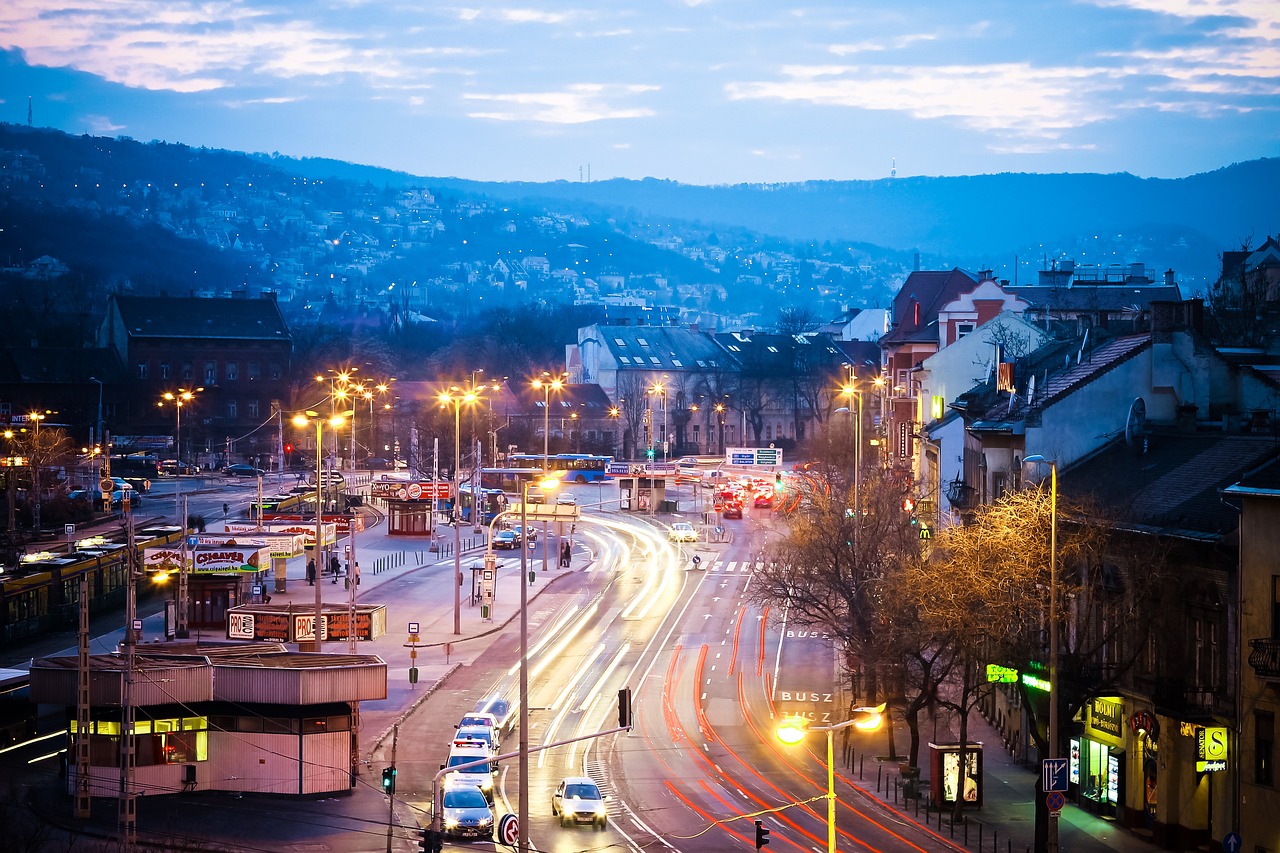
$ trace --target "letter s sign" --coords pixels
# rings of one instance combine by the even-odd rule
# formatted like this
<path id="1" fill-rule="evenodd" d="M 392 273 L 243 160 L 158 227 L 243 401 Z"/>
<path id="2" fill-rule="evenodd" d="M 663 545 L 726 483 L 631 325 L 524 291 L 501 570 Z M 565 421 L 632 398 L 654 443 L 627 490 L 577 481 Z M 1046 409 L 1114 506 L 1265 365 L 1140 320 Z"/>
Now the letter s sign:
<path id="1" fill-rule="evenodd" d="M 1224 727 L 1207 727 L 1202 730 L 1199 740 L 1199 750 L 1201 760 L 1213 761 L 1226 759 L 1228 754 L 1228 730 Z"/>

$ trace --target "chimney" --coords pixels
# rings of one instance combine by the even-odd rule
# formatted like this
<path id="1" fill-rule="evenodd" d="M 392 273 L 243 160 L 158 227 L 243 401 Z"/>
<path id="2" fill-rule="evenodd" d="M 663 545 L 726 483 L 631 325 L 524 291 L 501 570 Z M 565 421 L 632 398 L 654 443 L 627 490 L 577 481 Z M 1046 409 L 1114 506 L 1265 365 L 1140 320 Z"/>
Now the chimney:
<path id="1" fill-rule="evenodd" d="M 1164 282 L 1166 286 L 1176 286 L 1175 273 L 1173 269 L 1167 269 L 1164 274 Z"/>
<path id="2" fill-rule="evenodd" d="M 921 271 L 921 257 L 920 252 L 914 252 L 914 271 Z"/>

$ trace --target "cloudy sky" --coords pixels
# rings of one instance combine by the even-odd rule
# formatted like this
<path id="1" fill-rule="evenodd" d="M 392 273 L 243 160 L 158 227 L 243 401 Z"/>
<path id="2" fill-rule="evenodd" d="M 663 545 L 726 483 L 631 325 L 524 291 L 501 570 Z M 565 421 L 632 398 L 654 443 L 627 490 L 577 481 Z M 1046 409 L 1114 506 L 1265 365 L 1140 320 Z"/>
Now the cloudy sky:
<path id="1" fill-rule="evenodd" d="M 842 0 L 530 0 L 511 3 L 384 0 L 7 0 L 0 7 L 0 121 L 26 123 L 30 98 L 34 124 L 73 132 L 347 160 L 434 176 L 533 181 L 656 177 L 696 184 L 882 178 L 896 165 L 898 176 L 1005 172 L 1126 172 L 1173 178 L 1259 157 L 1280 157 L 1280 0 Z"/>

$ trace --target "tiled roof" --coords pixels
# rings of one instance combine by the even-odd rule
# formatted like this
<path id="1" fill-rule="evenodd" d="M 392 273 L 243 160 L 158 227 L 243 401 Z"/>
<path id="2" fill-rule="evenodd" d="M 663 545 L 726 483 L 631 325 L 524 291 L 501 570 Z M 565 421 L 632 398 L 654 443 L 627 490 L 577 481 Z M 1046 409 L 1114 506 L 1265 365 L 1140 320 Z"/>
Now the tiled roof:
<path id="1" fill-rule="evenodd" d="M 253 339 L 286 341 L 290 339 L 289 332 L 275 300 L 266 298 L 224 299 L 185 297 L 170 297 L 114 296 L 113 300 L 118 308 L 124 330 L 133 338 L 155 337 L 166 338 L 209 338 L 246 340 Z"/>
<path id="2" fill-rule="evenodd" d="M 1096 456 L 1061 473 L 1060 487 L 1065 495 L 1092 497 L 1098 504 L 1117 513 L 1119 520 L 1191 535 L 1220 536 L 1231 532 L 1238 526 L 1238 513 L 1221 501 L 1221 490 L 1239 481 L 1244 474 L 1280 456 L 1280 447 L 1273 437 L 1200 432 L 1186 433 L 1160 429 L 1147 436 L 1146 452 L 1138 453 L 1120 440 Z"/>
<path id="3" fill-rule="evenodd" d="M 949 271 L 915 271 L 910 274 L 894 298 L 892 319 L 893 327 L 879 342 L 883 347 L 917 341 L 938 342 L 938 335 L 936 322 L 940 309 L 959 295 L 975 288 L 980 283 L 976 276 L 957 267 Z M 912 306 L 919 303 L 919 323 L 915 323 L 915 312 Z"/>

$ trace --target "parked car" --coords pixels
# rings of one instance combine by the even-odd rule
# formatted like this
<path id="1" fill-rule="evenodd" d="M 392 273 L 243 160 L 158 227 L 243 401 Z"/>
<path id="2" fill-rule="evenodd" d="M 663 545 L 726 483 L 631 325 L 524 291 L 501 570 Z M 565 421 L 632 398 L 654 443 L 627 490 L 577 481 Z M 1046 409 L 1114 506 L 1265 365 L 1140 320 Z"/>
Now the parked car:
<path id="1" fill-rule="evenodd" d="M 511 530 L 501 530 L 496 532 L 493 536 L 492 546 L 495 550 L 500 549 L 518 549 L 521 544 L 520 536 L 515 532 Z"/>
<path id="2" fill-rule="evenodd" d="M 245 463 L 237 463 L 226 466 L 223 470 L 223 473 L 228 476 L 249 477 L 257 477 L 265 475 L 265 471 L 252 465 Z"/>
<path id="3" fill-rule="evenodd" d="M 559 817 L 562 825 L 588 823 L 602 830 L 607 826 L 607 812 L 604 798 L 595 782 L 585 777 L 568 777 L 560 782 L 552 796 L 552 814 Z"/>
<path id="4" fill-rule="evenodd" d="M 698 542 L 698 535 L 696 530 L 689 522 L 674 522 L 668 530 L 668 537 L 670 541 L 677 542 Z"/>

